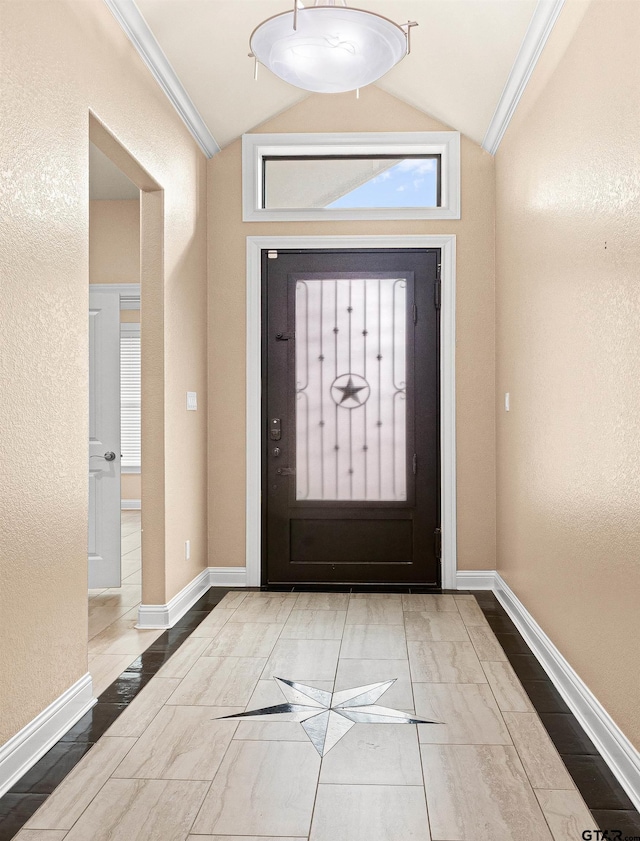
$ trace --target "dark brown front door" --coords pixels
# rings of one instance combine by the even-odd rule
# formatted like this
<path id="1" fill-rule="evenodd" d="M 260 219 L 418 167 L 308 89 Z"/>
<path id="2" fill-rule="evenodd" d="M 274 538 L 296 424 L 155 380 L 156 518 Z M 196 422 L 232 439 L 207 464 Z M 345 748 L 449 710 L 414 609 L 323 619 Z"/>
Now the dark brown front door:
<path id="1" fill-rule="evenodd" d="M 440 470 L 439 423 L 439 249 L 360 251 L 280 251 L 271 258 L 263 251 L 263 582 L 270 584 L 338 583 L 347 584 L 439 584 Z"/>

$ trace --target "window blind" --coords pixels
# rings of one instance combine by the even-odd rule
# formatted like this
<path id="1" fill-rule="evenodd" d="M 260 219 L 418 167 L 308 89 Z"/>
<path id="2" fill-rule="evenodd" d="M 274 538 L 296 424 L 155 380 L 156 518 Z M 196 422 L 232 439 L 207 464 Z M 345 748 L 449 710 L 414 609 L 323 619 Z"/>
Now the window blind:
<path id="1" fill-rule="evenodd" d="M 141 463 L 141 401 L 140 374 L 141 368 L 140 345 L 140 336 L 123 334 L 121 338 L 120 348 L 121 394 L 121 437 L 122 467 L 139 467 Z"/>

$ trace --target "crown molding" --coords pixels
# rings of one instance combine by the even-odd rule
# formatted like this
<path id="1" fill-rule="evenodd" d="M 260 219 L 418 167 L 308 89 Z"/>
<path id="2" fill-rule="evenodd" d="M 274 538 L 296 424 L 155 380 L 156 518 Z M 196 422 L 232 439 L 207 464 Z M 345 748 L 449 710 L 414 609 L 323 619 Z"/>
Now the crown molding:
<path id="1" fill-rule="evenodd" d="M 482 143 L 482 147 L 491 154 L 495 155 L 551 32 L 565 1 L 566 0 L 538 0 L 538 2 L 506 83 Z"/>
<path id="2" fill-rule="evenodd" d="M 171 102 L 207 158 L 213 157 L 220 148 L 188 94 L 134 1 L 135 0 L 104 0 L 104 1 Z"/>

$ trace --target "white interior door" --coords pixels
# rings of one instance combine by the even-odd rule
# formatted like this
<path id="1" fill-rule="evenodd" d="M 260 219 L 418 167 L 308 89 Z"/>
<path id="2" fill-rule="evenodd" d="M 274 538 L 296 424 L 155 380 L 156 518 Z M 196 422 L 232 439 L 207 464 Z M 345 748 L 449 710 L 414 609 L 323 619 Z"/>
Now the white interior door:
<path id="1" fill-rule="evenodd" d="M 89 291 L 89 490 L 88 569 L 89 588 L 109 588 L 121 586 L 121 528 L 120 519 L 121 497 L 120 480 L 121 466 L 120 443 L 120 299 L 118 291 Z"/>

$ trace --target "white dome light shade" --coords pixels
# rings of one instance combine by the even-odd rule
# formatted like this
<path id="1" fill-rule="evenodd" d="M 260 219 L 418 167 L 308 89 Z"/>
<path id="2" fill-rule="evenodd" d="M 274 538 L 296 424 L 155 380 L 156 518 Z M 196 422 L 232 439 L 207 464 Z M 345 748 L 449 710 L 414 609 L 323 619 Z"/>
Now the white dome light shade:
<path id="1" fill-rule="evenodd" d="M 407 37 L 405 31 L 391 20 L 370 12 L 346 7 L 315 6 L 297 10 L 297 30 L 293 28 L 293 12 L 286 12 L 268 19 L 255 29 L 250 39 L 250 45 L 253 55 L 276 75 L 288 83 L 308 91 L 324 93 L 337 93 L 351 91 L 374 82 L 387 72 L 407 54 Z"/>

